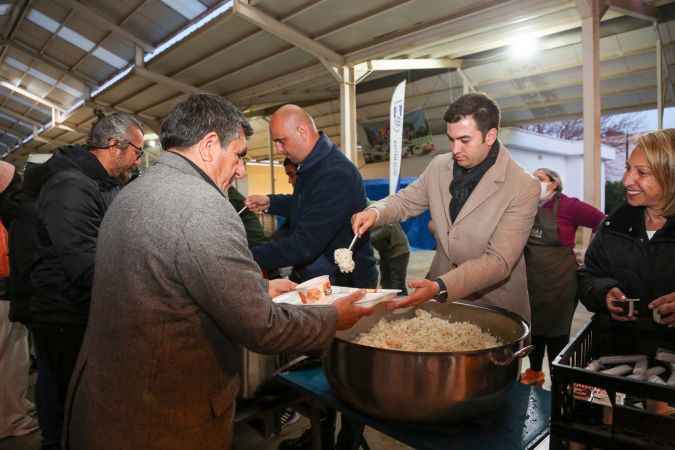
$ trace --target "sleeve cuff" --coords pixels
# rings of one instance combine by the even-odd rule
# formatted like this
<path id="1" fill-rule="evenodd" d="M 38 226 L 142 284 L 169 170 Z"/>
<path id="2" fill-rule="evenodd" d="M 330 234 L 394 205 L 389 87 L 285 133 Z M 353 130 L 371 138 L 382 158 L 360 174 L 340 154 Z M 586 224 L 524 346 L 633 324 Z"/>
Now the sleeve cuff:
<path id="1" fill-rule="evenodd" d="M 377 224 L 380 220 L 381 214 L 377 207 L 373 206 L 369 206 L 369 207 L 365 209 L 369 209 L 375 211 L 376 215 L 376 219 L 375 224 Z"/>

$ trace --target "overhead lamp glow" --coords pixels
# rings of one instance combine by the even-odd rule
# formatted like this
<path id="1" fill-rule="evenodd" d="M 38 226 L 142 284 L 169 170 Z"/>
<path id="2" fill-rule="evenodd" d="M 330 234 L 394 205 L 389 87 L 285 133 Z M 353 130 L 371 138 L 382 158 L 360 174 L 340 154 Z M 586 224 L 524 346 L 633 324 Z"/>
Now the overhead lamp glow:
<path id="1" fill-rule="evenodd" d="M 536 54 L 540 47 L 539 39 L 534 35 L 521 35 L 512 41 L 509 52 L 513 58 L 521 60 L 531 58 L 535 54 Z"/>

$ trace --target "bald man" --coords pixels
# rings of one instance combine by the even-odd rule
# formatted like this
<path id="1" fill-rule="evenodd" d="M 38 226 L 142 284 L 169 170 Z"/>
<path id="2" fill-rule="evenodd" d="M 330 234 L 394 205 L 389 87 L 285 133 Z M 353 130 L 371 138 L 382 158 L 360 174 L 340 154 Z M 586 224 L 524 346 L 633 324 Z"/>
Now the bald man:
<path id="1" fill-rule="evenodd" d="M 366 207 L 365 189 L 358 169 L 347 159 L 342 151 L 323 133 L 318 131 L 312 117 L 297 105 L 284 105 L 272 115 L 269 126 L 271 137 L 277 151 L 298 165 L 296 182 L 293 195 L 254 195 L 247 198 L 246 205 L 254 211 L 265 211 L 288 218 L 291 224 L 289 231 L 283 238 L 253 248 L 252 252 L 255 260 L 263 269 L 268 270 L 292 266 L 291 280 L 301 282 L 319 275 L 329 274 L 334 285 L 366 288 L 377 286 L 377 273 L 369 236 L 365 235 L 357 241 L 353 249 L 355 269 L 352 273 L 340 273 L 333 259 L 334 249 L 348 247 L 354 235 L 351 229 L 351 215 Z"/>

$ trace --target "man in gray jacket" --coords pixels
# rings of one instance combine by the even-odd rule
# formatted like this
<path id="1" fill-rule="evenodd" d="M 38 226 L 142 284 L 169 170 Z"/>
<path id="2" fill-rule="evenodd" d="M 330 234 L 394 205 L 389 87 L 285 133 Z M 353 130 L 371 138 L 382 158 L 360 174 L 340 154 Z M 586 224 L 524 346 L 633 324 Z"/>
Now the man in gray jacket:
<path id="1" fill-rule="evenodd" d="M 246 119 L 238 109 L 219 96 L 195 95 L 177 105 L 162 124 L 160 140 L 165 151 L 157 162 L 117 197 L 101 225 L 89 322 L 83 346 L 70 387 L 64 442 L 64 449 L 223 450 L 231 447 L 235 399 L 240 385 L 237 354 L 241 345 L 258 352 L 303 352 L 327 346 L 336 330 L 349 327 L 371 310 L 354 305 L 363 292 L 337 300 L 333 306 L 307 307 L 274 304 L 270 297 L 294 287 L 289 280 L 265 281 L 247 248 L 244 226 L 224 194 L 234 178 L 244 175 L 243 159 L 247 149 L 246 138 L 252 131 Z"/>

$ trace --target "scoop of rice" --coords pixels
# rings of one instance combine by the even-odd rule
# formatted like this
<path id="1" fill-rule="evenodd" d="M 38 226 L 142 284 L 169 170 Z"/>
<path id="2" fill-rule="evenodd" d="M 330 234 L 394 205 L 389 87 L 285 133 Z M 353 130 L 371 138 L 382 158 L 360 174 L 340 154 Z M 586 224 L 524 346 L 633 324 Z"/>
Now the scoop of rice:
<path id="1" fill-rule="evenodd" d="M 335 250 L 334 256 L 335 261 L 339 268 L 341 272 L 346 273 L 350 273 L 354 271 L 355 265 L 352 256 L 352 251 L 346 248 L 340 248 Z"/>
<path id="2" fill-rule="evenodd" d="M 467 322 L 453 322 L 433 316 L 425 310 L 419 309 L 415 311 L 416 318 L 389 321 L 382 319 L 370 330 L 357 336 L 354 342 L 364 345 L 381 348 L 417 352 L 455 352 L 480 350 L 499 346 L 503 343 L 496 337 L 474 324 Z"/>

